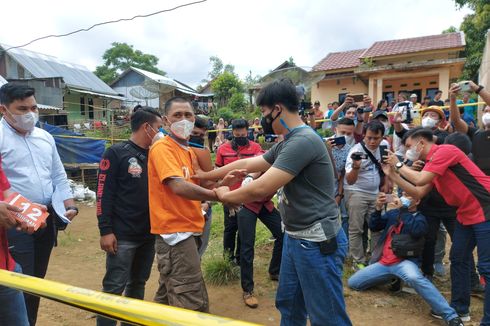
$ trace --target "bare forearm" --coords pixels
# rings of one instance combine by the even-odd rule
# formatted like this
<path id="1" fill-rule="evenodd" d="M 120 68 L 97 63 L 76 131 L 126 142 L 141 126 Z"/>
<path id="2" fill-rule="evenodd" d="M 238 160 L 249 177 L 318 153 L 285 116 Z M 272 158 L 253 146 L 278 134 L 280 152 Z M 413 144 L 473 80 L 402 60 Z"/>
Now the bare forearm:
<path id="1" fill-rule="evenodd" d="M 352 185 L 357 181 L 359 173 L 359 169 L 355 169 L 353 168 L 350 172 L 345 175 L 348 184 L 351 185 Z"/>
<path id="2" fill-rule="evenodd" d="M 454 125 L 456 131 L 466 134 L 468 130 L 468 127 L 466 123 L 462 120 L 460 116 L 459 109 L 456 103 L 456 98 L 455 96 L 451 96 L 450 101 L 450 120 Z"/>
<path id="3" fill-rule="evenodd" d="M 217 200 L 216 193 L 212 190 L 207 189 L 186 181 L 182 180 L 172 180 L 167 184 L 175 194 L 179 196 L 190 200 L 203 201 L 213 201 Z"/>
<path id="4" fill-rule="evenodd" d="M 340 114 L 340 112 L 342 112 L 345 106 L 343 103 L 342 105 L 341 105 L 332 113 L 331 118 L 330 116 L 331 121 L 336 121 L 338 118 Z"/>
<path id="5" fill-rule="evenodd" d="M 423 186 L 431 183 L 432 181 L 431 173 L 430 173 L 423 171 L 418 172 L 406 166 L 403 166 L 399 171 L 403 177 L 413 184 L 417 186 Z"/>
<path id="6" fill-rule="evenodd" d="M 227 193 L 223 195 L 221 199 L 223 202 L 228 203 L 237 204 L 248 203 L 261 200 L 270 194 L 265 193 L 259 183 L 255 182 L 248 185 Z"/>
<path id="7" fill-rule="evenodd" d="M 422 198 L 426 195 L 428 191 L 427 192 L 425 187 L 417 187 L 415 186 L 411 183 L 404 179 L 399 175 L 395 173 L 393 173 L 389 175 L 390 179 L 411 196 L 417 198 L 421 199 Z"/>
<path id="8" fill-rule="evenodd" d="M 479 93 L 478 95 L 482 98 L 485 103 L 490 106 L 490 91 L 486 90 L 487 89 L 482 89 Z"/>

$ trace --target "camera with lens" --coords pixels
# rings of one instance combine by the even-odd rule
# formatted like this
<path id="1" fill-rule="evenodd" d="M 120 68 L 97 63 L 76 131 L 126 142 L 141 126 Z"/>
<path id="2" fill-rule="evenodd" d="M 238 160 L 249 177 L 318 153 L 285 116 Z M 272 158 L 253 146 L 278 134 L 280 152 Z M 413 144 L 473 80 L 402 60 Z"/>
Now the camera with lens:
<path id="1" fill-rule="evenodd" d="M 368 157 L 366 153 L 360 152 L 355 152 L 351 154 L 351 159 L 354 160 L 358 161 L 359 160 L 367 159 Z"/>

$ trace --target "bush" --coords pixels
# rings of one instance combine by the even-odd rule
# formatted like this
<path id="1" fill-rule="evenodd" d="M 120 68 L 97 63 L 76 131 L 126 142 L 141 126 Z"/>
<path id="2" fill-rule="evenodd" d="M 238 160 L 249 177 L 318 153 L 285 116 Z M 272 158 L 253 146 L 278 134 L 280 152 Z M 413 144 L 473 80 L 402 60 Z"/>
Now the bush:
<path id="1" fill-rule="evenodd" d="M 221 118 L 222 118 L 226 121 L 231 121 L 229 120 L 240 118 L 240 114 L 233 112 L 234 111 L 227 107 L 221 107 L 217 112 L 214 120 L 216 123 L 218 119 Z"/>
<path id="2" fill-rule="evenodd" d="M 232 111 L 238 114 L 243 114 L 247 113 L 245 111 L 247 107 L 247 101 L 246 101 L 243 93 L 239 92 L 234 92 L 228 102 L 228 105 Z"/>
<path id="3" fill-rule="evenodd" d="M 203 265 L 204 279 L 209 283 L 216 286 L 226 285 L 230 283 L 239 279 L 239 267 L 234 265 L 230 260 L 221 256 L 215 256 L 208 259 L 206 259 Z"/>

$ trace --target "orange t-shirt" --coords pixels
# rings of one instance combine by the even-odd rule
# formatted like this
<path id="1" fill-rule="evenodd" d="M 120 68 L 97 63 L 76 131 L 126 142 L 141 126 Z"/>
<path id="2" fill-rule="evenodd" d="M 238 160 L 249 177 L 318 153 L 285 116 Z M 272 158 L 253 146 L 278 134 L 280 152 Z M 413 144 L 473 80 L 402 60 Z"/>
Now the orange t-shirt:
<path id="1" fill-rule="evenodd" d="M 184 148 L 169 136 L 162 138 L 154 144 L 149 151 L 148 168 L 149 199 L 151 232 L 153 234 L 169 234 L 179 232 L 194 232 L 199 233 L 203 231 L 204 223 L 204 218 L 202 213 L 200 201 L 189 200 L 174 194 L 170 188 L 162 182 L 171 177 L 179 177 L 198 185 L 198 181 L 190 178 L 194 174 L 192 163 L 195 153 L 191 150 Z"/>

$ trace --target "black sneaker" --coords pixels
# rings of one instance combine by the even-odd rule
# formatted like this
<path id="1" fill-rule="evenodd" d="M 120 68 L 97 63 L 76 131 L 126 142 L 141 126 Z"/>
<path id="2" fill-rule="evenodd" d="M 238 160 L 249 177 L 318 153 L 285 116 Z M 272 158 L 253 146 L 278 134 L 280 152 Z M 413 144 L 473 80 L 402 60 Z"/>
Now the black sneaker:
<path id="1" fill-rule="evenodd" d="M 395 278 L 390 282 L 389 289 L 391 292 L 398 293 L 402 290 L 402 282 L 400 278 Z"/>
<path id="2" fill-rule="evenodd" d="M 485 286 L 484 286 L 480 283 L 476 283 L 476 284 L 472 286 L 471 291 L 472 294 L 484 294 L 485 292 Z"/>
<path id="3" fill-rule="evenodd" d="M 457 317 L 455 318 L 454 318 L 447 322 L 447 325 L 450 326 L 464 326 L 463 321 L 462 322 L 461 318 Z"/>
<path id="4" fill-rule="evenodd" d="M 458 324 L 450 324 L 450 322 L 454 320 L 458 320 L 461 322 L 468 322 L 472 319 L 471 318 L 469 313 L 462 314 L 458 313 L 458 316 L 460 317 L 457 317 L 452 320 L 448 322 L 448 325 L 460 325 Z M 438 314 L 432 310 L 431 311 L 430 313 L 432 317 L 442 320 L 444 318 L 439 314 Z"/>

